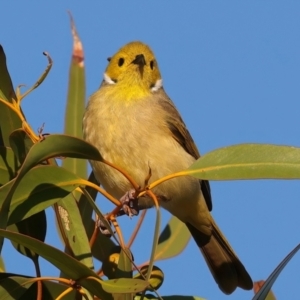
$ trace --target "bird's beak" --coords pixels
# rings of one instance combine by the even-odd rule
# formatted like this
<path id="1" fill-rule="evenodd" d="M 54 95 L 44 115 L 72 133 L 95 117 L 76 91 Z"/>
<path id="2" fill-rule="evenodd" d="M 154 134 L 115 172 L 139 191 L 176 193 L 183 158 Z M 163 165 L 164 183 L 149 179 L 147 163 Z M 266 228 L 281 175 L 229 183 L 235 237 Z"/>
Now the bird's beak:
<path id="1" fill-rule="evenodd" d="M 135 59 L 130 63 L 138 65 L 141 76 L 142 78 L 143 76 L 144 66 L 146 65 L 146 61 L 144 55 L 142 54 L 138 54 L 140 55 L 136 55 Z"/>

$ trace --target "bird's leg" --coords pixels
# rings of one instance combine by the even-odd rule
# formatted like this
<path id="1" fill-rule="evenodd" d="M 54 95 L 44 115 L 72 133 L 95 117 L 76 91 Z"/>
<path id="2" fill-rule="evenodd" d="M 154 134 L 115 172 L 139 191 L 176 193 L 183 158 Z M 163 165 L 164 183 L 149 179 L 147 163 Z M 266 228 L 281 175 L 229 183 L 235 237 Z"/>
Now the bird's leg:
<path id="1" fill-rule="evenodd" d="M 128 191 L 120 200 L 122 202 L 123 206 L 116 216 L 118 217 L 120 216 L 127 215 L 131 217 L 137 215 L 138 215 L 139 211 L 153 207 L 153 203 L 150 198 L 146 196 L 142 196 L 138 198 L 135 196 L 136 192 L 133 188 L 132 190 Z M 98 228 L 99 228 L 100 233 L 108 237 L 111 237 L 111 233 L 108 229 L 106 224 L 98 218 L 96 222 Z M 108 221 L 109 223 L 110 225 L 110 221 Z"/>
<path id="2" fill-rule="evenodd" d="M 125 193 L 125 195 L 121 197 L 120 201 L 122 204 L 122 211 L 121 209 L 118 215 L 119 216 L 126 214 L 130 217 L 138 215 L 139 211 L 145 209 L 152 207 L 154 205 L 149 205 L 149 201 L 142 201 L 147 197 L 143 197 L 143 196 L 139 198 L 137 197 L 140 192 L 146 190 L 149 180 L 152 176 L 152 172 L 150 166 L 149 167 L 148 174 L 144 182 L 144 188 L 142 189 L 140 188 L 136 190 L 135 189 L 131 189 L 131 190 Z"/>
<path id="3" fill-rule="evenodd" d="M 121 197 L 120 201 L 122 204 L 122 209 L 119 211 L 118 216 L 124 215 L 125 214 L 129 216 L 130 217 L 138 215 L 139 211 L 138 203 L 137 192 L 135 189 L 131 189 L 131 190 L 127 192 Z"/>
<path id="4" fill-rule="evenodd" d="M 99 219 L 98 219 L 96 224 L 97 224 L 96 226 L 98 227 L 100 232 L 107 237 L 111 237 L 112 235 L 110 231 L 108 230 L 107 226 L 104 222 Z M 110 221 L 106 221 L 109 223 L 110 225 Z"/>
<path id="5" fill-rule="evenodd" d="M 148 196 L 144 195 L 138 198 L 132 198 L 130 199 L 126 198 L 126 197 L 127 192 L 120 200 L 123 204 L 123 208 L 121 209 L 117 215 L 118 216 L 127 215 L 131 217 L 137 215 L 138 215 L 139 211 L 153 207 L 153 201 Z M 125 203 L 121 201 L 124 197 Z M 128 192 L 129 193 L 132 191 Z"/>
<path id="6" fill-rule="evenodd" d="M 112 230 L 109 230 L 110 227 L 111 229 L 111 221 L 105 217 L 108 215 L 104 215 L 104 220 L 99 217 L 100 216 L 96 214 L 95 226 L 99 229 L 100 233 L 104 235 L 105 236 L 110 238 L 112 235 Z"/>
<path id="7" fill-rule="evenodd" d="M 147 177 L 145 179 L 144 184 L 144 188 L 132 189 L 126 192 L 120 199 L 121 205 L 122 203 L 122 208 L 118 213 L 116 216 L 128 215 L 130 217 L 138 215 L 140 210 L 148 209 L 154 206 L 152 199 L 147 195 L 144 195 L 140 197 L 138 197 L 139 193 L 146 190 L 148 186 L 148 183 L 152 175 L 152 171 L 149 165 L 149 169 Z M 98 220 L 97 225 L 101 233 L 105 235 L 106 236 L 110 237 L 111 235 L 110 231 L 107 228 L 107 224 L 105 224 L 100 220 Z M 158 198 L 160 198 L 159 195 Z"/>

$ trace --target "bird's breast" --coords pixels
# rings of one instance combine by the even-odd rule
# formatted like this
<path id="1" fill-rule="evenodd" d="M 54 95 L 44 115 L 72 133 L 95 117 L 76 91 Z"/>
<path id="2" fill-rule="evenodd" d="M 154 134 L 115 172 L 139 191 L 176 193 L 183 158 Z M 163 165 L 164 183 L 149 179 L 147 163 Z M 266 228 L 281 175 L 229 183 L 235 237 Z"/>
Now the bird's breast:
<path id="1" fill-rule="evenodd" d="M 94 94 L 90 100 L 84 119 L 84 135 L 86 140 L 97 147 L 103 157 L 107 160 L 125 171 L 126 171 L 142 188 L 151 168 L 151 175 L 149 183 L 153 182 L 167 175 L 186 169 L 196 160 L 184 150 L 172 136 L 164 119 L 164 114 L 160 107 L 155 102 L 150 99 L 137 102 L 132 105 L 118 101 L 103 99 L 99 99 L 100 95 Z M 173 202 L 184 201 L 187 199 L 197 198 L 200 192 L 199 181 L 190 177 L 181 177 L 172 179 L 156 187 L 153 192 L 169 201 L 160 204 L 172 212 L 172 208 L 176 204 Z M 117 198 L 123 196 L 125 192 L 132 188 L 127 179 L 117 171 L 102 163 L 95 161 L 91 163 L 94 171 L 97 178 L 108 192 Z"/>

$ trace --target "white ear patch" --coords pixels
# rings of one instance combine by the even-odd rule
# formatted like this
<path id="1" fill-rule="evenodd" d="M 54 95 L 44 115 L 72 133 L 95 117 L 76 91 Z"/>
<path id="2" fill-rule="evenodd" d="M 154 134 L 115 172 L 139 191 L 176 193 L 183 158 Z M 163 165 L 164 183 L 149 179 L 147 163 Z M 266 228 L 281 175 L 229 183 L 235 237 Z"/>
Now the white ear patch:
<path id="1" fill-rule="evenodd" d="M 104 73 L 104 81 L 109 84 L 115 84 L 115 82 L 106 74 L 108 73 Z"/>
<path id="2" fill-rule="evenodd" d="M 158 79 L 155 84 L 151 89 L 152 92 L 155 92 L 159 90 L 162 86 L 162 79 Z"/>

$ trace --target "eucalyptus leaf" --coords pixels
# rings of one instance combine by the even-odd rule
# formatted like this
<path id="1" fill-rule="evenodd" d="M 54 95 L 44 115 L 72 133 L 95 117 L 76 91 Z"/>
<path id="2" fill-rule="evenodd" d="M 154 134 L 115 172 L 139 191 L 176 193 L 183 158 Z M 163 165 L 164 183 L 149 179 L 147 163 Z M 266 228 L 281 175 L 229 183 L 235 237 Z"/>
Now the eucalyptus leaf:
<path id="1" fill-rule="evenodd" d="M 15 224 L 9 225 L 8 230 L 21 233 L 36 239 L 43 241 L 45 240 L 47 224 L 46 221 L 46 215 L 44 211 L 40 211 L 40 212 L 33 215 Z M 38 263 L 38 255 L 34 252 L 27 248 L 15 242 L 12 242 L 12 243 L 14 247 L 18 252 L 34 261 L 36 263 Z"/>
<path id="2" fill-rule="evenodd" d="M 76 281 L 86 288 L 95 295 L 101 298 L 108 299 L 112 299 L 110 295 L 103 291 L 102 284 L 103 286 L 107 283 L 98 278 L 100 277 L 87 267 L 79 262 L 75 259 L 61 251 L 53 247 L 42 242 L 27 236 L 17 233 L 12 232 L 5 230 L 0 230 L 0 235 L 24 246 L 35 252 L 62 271 L 71 279 Z M 112 288 L 115 284 L 111 282 L 108 284 L 108 288 Z M 89 277 L 92 279 L 87 279 Z"/>
<path id="3" fill-rule="evenodd" d="M 165 227 L 161 233 L 158 241 L 158 245 L 156 249 L 155 260 L 167 259 L 175 256 L 179 254 L 183 251 L 191 237 L 186 225 L 177 218 L 173 216 Z"/>
<path id="4" fill-rule="evenodd" d="M 15 159 L 14 153 L 11 148 L 3 147 L 5 146 L 0 146 L 0 187 L 15 177 L 16 164 Z"/>
<path id="5" fill-rule="evenodd" d="M 14 130 L 22 127 L 22 123 L 20 119 L 16 113 L 6 105 L 0 101 L 0 146 L 9 146 L 9 137 L 10 133 Z M 0 44 L 0 72 L 1 76 L 0 85 L 0 99 L 9 102 L 7 103 L 12 103 L 14 98 L 16 101 L 16 95 L 14 91 L 12 81 L 10 75 L 8 71 L 6 62 L 6 58 L 3 47 Z"/>
<path id="6" fill-rule="evenodd" d="M 22 295 L 24 295 L 33 283 L 29 280 L 32 278 L 20 276 L 7 273 L 0 273 L 0 300 L 11 300 L 20 299 Z"/>
<path id="7" fill-rule="evenodd" d="M 60 199 L 65 197 L 77 187 L 80 183 L 74 183 L 80 179 L 75 175 L 62 168 L 54 166 L 47 166 L 39 165 L 28 172 L 18 186 L 13 196 L 10 207 L 9 214 L 8 225 L 18 222 L 30 216 L 43 210 L 57 202 Z M 13 181 L 11 181 L 0 188 L 0 206 L 3 205 L 5 195 L 6 195 L 13 185 Z"/>
<path id="8" fill-rule="evenodd" d="M 278 277 L 281 272 L 285 267 L 288 263 L 299 250 L 300 248 L 300 244 L 298 244 L 282 261 L 271 274 L 265 282 L 263 286 L 261 288 L 258 293 L 256 293 L 252 300 L 265 300 L 270 291 L 272 286 Z"/>
<path id="9" fill-rule="evenodd" d="M 86 91 L 83 47 L 78 34 L 72 16 L 71 18 L 71 25 L 73 40 L 73 49 L 70 67 L 69 72 L 69 85 L 68 90 L 67 103 L 65 113 L 64 133 L 70 135 L 80 138 L 82 138 L 82 121 L 85 108 Z M 87 162 L 73 158 L 68 158 L 63 161 L 63 166 L 74 173 L 83 178 L 87 178 Z"/>
<path id="10" fill-rule="evenodd" d="M 182 174 L 191 175 L 199 179 L 216 180 L 260 179 L 300 179 L 300 148 L 288 146 L 282 146 L 266 144 L 241 144 L 218 149 L 206 154 L 197 160 L 194 164 L 190 166 L 188 170 L 182 172 Z"/>

